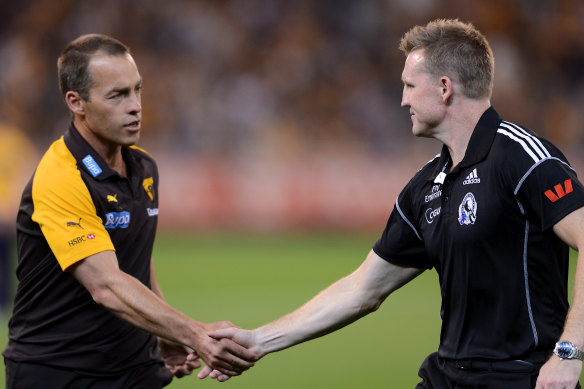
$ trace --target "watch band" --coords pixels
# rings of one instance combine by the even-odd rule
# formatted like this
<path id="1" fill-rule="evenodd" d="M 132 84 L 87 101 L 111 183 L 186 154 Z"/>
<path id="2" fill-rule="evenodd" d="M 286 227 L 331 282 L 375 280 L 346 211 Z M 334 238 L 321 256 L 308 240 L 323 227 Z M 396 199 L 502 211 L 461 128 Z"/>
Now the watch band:
<path id="1" fill-rule="evenodd" d="M 584 359 L 584 352 L 576 347 L 574 347 L 575 354 L 573 358 L 573 359 L 577 359 L 581 361 L 583 361 Z"/>

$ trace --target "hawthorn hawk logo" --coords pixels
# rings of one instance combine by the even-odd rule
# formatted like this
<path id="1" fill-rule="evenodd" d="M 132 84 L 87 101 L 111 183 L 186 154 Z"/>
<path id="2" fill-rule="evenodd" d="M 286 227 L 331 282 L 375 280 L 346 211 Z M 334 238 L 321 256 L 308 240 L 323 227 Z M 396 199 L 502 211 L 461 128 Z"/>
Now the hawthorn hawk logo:
<path id="1" fill-rule="evenodd" d="M 152 177 L 150 177 L 143 180 L 143 187 L 151 200 L 152 201 L 154 201 L 155 194 L 154 191 L 154 182 Z"/>
<path id="2" fill-rule="evenodd" d="M 561 198 L 572 192 L 573 190 L 571 179 L 564 180 L 564 186 L 560 183 L 554 186 L 555 194 L 552 189 L 549 189 L 544 192 L 545 196 L 552 202 L 556 202 Z"/>

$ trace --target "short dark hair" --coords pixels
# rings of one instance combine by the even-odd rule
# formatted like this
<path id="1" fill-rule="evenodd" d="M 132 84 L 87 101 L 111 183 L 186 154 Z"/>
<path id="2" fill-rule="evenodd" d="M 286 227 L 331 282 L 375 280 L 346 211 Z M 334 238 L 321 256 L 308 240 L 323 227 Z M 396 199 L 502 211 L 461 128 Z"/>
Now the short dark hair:
<path id="1" fill-rule="evenodd" d="M 63 96 L 69 91 L 75 91 L 85 100 L 89 100 L 89 90 L 93 85 L 94 82 L 88 68 L 91 57 L 98 52 L 113 56 L 120 56 L 131 53 L 129 48 L 119 41 L 106 35 L 98 34 L 87 34 L 79 37 L 68 44 L 59 57 L 57 62 L 59 86 Z"/>
<path id="2" fill-rule="evenodd" d="M 474 98 L 490 97 L 492 93 L 494 74 L 494 56 L 487 40 L 471 23 L 465 23 L 455 19 L 437 19 L 423 26 L 415 26 L 402 37 L 399 47 L 402 52 L 407 55 L 414 50 L 423 49 L 425 58 L 425 70 L 429 73 L 437 76 L 446 75 L 460 82 L 463 88 L 463 92 L 467 97 Z"/>

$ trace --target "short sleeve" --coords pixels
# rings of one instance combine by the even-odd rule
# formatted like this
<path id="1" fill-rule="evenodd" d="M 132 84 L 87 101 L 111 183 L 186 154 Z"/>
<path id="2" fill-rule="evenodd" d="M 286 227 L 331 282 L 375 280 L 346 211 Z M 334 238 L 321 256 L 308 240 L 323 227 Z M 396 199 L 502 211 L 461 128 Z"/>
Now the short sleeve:
<path id="1" fill-rule="evenodd" d="M 32 220 L 38 223 L 45 238 L 62 269 L 66 270 L 71 265 L 89 256 L 104 251 L 115 249 L 108 233 L 105 229 L 101 218 L 97 215 L 95 206 L 88 189 L 82 179 L 74 158 L 65 147 L 63 142 L 55 142 L 41 161 L 35 174 L 32 187 L 32 193 L 34 209 Z"/>
<path id="2" fill-rule="evenodd" d="M 584 205 L 584 187 L 578 179 L 576 172 L 565 162 L 558 158 L 548 158 L 538 164 L 525 175 L 523 182 L 516 188 L 518 199 L 522 204 L 529 218 L 537 221 L 542 230 L 546 230 L 552 227 L 564 217 Z"/>
<path id="3" fill-rule="evenodd" d="M 430 269 L 434 266 L 427 253 L 423 241 L 413 222 L 409 208 L 409 203 L 406 188 L 398 198 L 384 230 L 380 238 L 375 244 L 373 248 L 374 252 L 382 258 L 393 263 L 419 268 Z"/>

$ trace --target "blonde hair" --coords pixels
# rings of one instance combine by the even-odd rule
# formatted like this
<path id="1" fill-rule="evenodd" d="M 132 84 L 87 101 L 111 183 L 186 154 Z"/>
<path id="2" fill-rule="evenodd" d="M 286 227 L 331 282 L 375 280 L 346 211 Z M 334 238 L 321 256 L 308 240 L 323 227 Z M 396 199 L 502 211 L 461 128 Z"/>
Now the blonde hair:
<path id="1" fill-rule="evenodd" d="M 494 73 L 494 57 L 487 39 L 470 23 L 465 23 L 455 19 L 437 19 L 423 26 L 415 26 L 405 34 L 400 41 L 399 48 L 406 56 L 415 50 L 422 49 L 424 53 L 425 63 L 425 70 L 432 75 L 439 76 L 445 75 L 460 83 L 466 96 L 470 98 L 479 98 L 490 97 L 492 93 Z"/>

